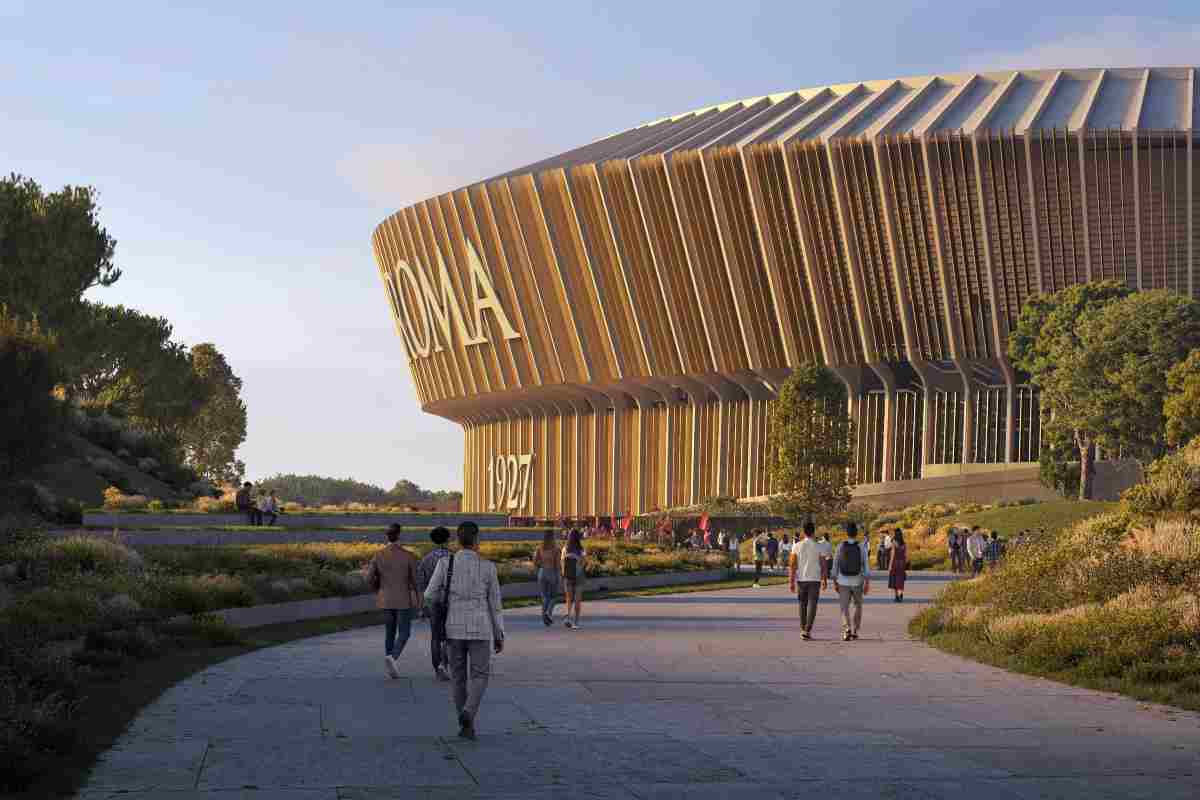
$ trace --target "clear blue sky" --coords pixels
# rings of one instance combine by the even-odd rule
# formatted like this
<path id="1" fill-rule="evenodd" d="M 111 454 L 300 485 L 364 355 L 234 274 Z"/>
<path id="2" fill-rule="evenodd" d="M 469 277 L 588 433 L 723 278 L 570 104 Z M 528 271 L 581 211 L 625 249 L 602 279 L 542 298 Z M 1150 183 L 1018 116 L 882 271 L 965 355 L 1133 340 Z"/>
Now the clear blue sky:
<path id="1" fill-rule="evenodd" d="M 428 7 L 376 2 L 72 3 L 0 0 L 0 168 L 33 177 L 50 189 L 72 182 L 96 186 L 124 278 L 93 297 L 169 317 L 183 342 L 214 341 L 243 378 L 251 422 L 242 454 L 252 478 L 283 471 L 355 477 L 389 486 L 401 476 L 431 488 L 461 488 L 462 441 L 458 426 L 419 411 L 368 244 L 373 227 L 389 212 L 412 202 L 654 118 L 725 100 L 826 83 L 988 67 L 1107 66 L 1200 63 L 1200 13 L 1194 3 L 1010 2 L 983 9 L 968 3 L 722 3 L 722 14 L 702 2 L 443 3 Z"/>

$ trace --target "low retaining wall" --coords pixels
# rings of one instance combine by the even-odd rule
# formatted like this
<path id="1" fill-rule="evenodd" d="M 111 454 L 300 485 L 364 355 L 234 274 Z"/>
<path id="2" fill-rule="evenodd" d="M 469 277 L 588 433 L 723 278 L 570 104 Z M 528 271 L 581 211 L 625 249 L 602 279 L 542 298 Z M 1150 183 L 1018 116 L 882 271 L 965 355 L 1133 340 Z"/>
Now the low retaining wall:
<path id="1" fill-rule="evenodd" d="M 374 542 L 382 545 L 387 542 L 380 531 L 291 530 L 287 531 L 245 531 L 239 532 L 208 530 L 132 529 L 120 528 L 119 540 L 130 546 L 161 545 L 245 545 L 332 542 Z M 544 531 L 529 529 L 481 530 L 480 537 L 482 541 L 541 541 Z M 82 535 L 109 538 L 109 533 L 104 530 L 67 530 L 50 531 L 49 536 L 60 538 Z M 428 530 L 402 532 L 400 541 L 406 543 L 429 543 Z"/>
<path id="2" fill-rule="evenodd" d="M 212 612 L 233 627 L 243 629 L 375 611 L 375 594 L 365 594 L 351 597 L 341 597 L 294 601 Z M 663 573 L 651 575 L 598 577 L 588 579 L 585 592 L 620 591 L 678 585 L 685 585 L 718 581 L 732 577 L 732 570 L 708 570 L 704 571 Z M 503 597 L 509 599 L 529 598 L 538 596 L 537 582 L 504 583 L 501 588 Z"/>
<path id="3" fill-rule="evenodd" d="M 427 533 L 431 527 L 442 525 L 453 528 L 463 521 L 471 520 L 482 526 L 504 526 L 508 524 L 506 515 L 489 513 L 468 514 L 434 513 L 285 513 L 279 515 L 276 524 L 288 528 L 327 528 L 343 526 L 369 526 L 383 528 L 395 523 Z M 247 521 L 245 514 L 231 513 L 130 513 L 86 512 L 83 523 L 88 526 L 115 527 L 125 529 L 183 525 L 200 526 L 244 525 Z"/>

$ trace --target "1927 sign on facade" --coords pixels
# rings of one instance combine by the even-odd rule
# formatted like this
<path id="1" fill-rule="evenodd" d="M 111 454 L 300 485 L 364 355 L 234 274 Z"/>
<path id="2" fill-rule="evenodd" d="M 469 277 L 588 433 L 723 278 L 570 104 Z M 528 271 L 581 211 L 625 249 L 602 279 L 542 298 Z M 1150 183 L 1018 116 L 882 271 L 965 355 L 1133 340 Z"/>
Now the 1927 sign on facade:
<path id="1" fill-rule="evenodd" d="M 1040 450 L 1039 398 L 1006 359 L 1007 335 L 1027 298 L 1087 280 L 1118 279 L 1136 287 L 1200 294 L 1195 227 L 1194 110 L 1200 106 L 1193 67 L 964 73 L 824 86 L 728 103 L 664 119 L 397 211 L 372 236 L 376 258 L 424 410 L 458 421 L 465 428 L 465 510 L 501 509 L 545 517 L 619 514 L 684 505 L 716 495 L 750 498 L 771 492 L 765 463 L 770 407 L 776 388 L 795 365 L 828 364 L 849 386 L 858 439 L 856 455 L 859 489 L 1002 472 L 1036 462 Z"/>

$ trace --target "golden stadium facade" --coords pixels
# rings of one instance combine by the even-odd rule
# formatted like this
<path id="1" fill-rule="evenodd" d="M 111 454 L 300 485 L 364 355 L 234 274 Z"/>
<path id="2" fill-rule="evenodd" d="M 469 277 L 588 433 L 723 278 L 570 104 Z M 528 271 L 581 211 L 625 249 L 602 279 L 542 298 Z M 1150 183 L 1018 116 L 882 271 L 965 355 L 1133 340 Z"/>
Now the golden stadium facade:
<path id="1" fill-rule="evenodd" d="M 465 427 L 464 511 L 499 510 L 536 517 L 615 515 L 686 505 L 714 496 L 756 497 L 772 491 L 764 462 L 774 388 L 800 363 L 822 362 L 845 380 L 856 420 L 859 493 L 866 496 L 972 484 L 987 496 L 1030 492 L 1040 443 L 1038 399 L 1005 359 L 1005 340 L 1028 296 L 1091 280 L 1118 279 L 1137 289 L 1163 288 L 1198 296 L 1200 281 L 1195 258 L 1193 128 L 1197 105 L 1195 68 L 1024 70 L 944 75 L 826 86 L 744 100 L 667 118 L 402 209 L 374 231 L 373 248 L 423 409 Z"/>

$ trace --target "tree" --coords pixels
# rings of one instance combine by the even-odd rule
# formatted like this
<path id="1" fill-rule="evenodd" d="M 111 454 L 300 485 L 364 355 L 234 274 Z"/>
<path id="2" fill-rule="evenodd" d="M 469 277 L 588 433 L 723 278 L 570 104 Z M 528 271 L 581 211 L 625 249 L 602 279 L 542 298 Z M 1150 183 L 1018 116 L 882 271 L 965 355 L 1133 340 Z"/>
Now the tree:
<path id="1" fill-rule="evenodd" d="M 1008 345 L 1011 359 L 1041 391 L 1044 430 L 1050 438 L 1069 435 L 1080 457 L 1079 498 L 1089 500 L 1092 496 L 1096 447 L 1149 460 L 1161 453 L 1165 444 L 1163 406 L 1166 372 L 1200 341 L 1200 307 L 1189 299 L 1165 291 L 1133 292 L 1117 281 L 1071 286 L 1051 295 L 1034 297 L 1026 304 Z"/>
<path id="2" fill-rule="evenodd" d="M 1166 434 L 1168 443 L 1174 446 L 1180 446 L 1200 435 L 1200 348 L 1192 351 L 1186 359 L 1171 369 L 1167 376 L 1167 387 L 1170 393 L 1164 403 L 1164 412 L 1167 427 Z"/>
<path id="3" fill-rule="evenodd" d="M 80 310 L 82 294 L 92 287 L 113 285 L 120 277 L 122 272 L 113 265 L 115 242 L 98 222 L 95 191 L 91 188 L 66 186 L 59 192 L 46 194 L 36 182 L 14 174 L 0 180 L 0 296 L 15 316 L 26 319 L 37 319 L 42 328 L 58 335 L 60 339 L 68 336 Z"/>
<path id="4" fill-rule="evenodd" d="M 0 478 L 11 478 L 37 465 L 42 459 L 59 424 L 60 404 L 52 393 L 57 377 L 54 359 L 56 344 L 54 338 L 43 332 L 38 324 L 22 322 L 0 305 L 0 392 Z"/>
<path id="5" fill-rule="evenodd" d="M 170 341 L 174 329 L 168 319 L 152 316 L 120 305 L 114 306 L 84 301 L 79 310 L 76 323 L 63 347 L 64 368 L 70 393 L 86 404 L 120 403 L 122 399 L 122 387 L 131 386 L 130 375 L 150 369 L 160 359 L 175 357 L 184 351 Z"/>
<path id="6" fill-rule="evenodd" d="M 240 481 L 244 471 L 244 464 L 236 459 L 236 451 L 246 438 L 247 408 L 241 397 L 242 381 L 233 371 L 223 355 L 210 342 L 194 346 L 189 354 L 193 374 L 201 382 L 206 399 L 196 415 L 183 426 L 181 440 L 185 461 L 199 476 L 215 483 Z"/>
<path id="7" fill-rule="evenodd" d="M 772 411 L 772 424 L 770 442 L 770 471 L 774 488 L 781 496 L 774 505 L 789 508 L 795 513 L 811 515 L 837 513 L 849 504 L 854 483 L 853 465 L 854 441 L 853 423 L 848 410 L 846 390 L 843 383 L 827 368 L 815 366 L 804 366 L 794 371 L 781 387 Z"/>

